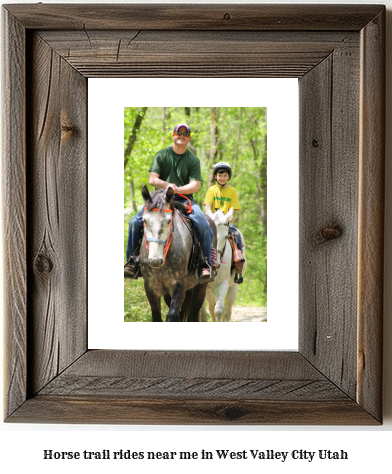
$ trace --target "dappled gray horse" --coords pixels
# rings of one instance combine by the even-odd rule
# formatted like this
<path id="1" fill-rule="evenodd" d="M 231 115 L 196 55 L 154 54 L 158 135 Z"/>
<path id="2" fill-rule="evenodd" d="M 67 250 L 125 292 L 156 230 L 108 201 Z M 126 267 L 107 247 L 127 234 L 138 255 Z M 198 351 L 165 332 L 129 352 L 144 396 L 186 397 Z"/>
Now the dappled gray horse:
<path id="1" fill-rule="evenodd" d="M 174 206 L 174 193 L 172 188 L 160 189 L 150 194 L 145 185 L 141 191 L 145 202 L 145 207 L 143 215 L 144 223 L 144 235 L 140 252 L 140 265 L 146 294 L 150 304 L 153 322 L 162 322 L 161 311 L 161 297 L 163 296 L 169 310 L 166 318 L 166 322 L 178 322 L 182 321 L 197 322 L 200 310 L 205 298 L 207 284 L 199 284 L 194 272 L 189 273 L 188 266 L 192 250 L 192 238 L 189 230 L 178 213 Z M 207 219 L 213 232 L 213 246 L 216 245 L 216 227 L 212 220 Z"/>

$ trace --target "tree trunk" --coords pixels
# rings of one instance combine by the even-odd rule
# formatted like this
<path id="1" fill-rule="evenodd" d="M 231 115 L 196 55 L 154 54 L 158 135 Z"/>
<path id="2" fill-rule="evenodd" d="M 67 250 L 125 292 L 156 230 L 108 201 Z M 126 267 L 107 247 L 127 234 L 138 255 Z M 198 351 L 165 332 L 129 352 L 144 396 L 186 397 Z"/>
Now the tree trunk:
<path id="1" fill-rule="evenodd" d="M 129 159 L 137 138 L 137 133 L 141 126 L 144 117 L 148 107 L 142 107 L 136 119 L 124 153 L 124 169 L 125 169 L 128 163 Z"/>
<path id="2" fill-rule="evenodd" d="M 130 192 L 131 196 L 132 208 L 133 214 L 136 214 L 138 211 L 135 199 L 133 198 L 135 197 L 134 182 L 132 179 L 130 182 Z"/>
<path id="3" fill-rule="evenodd" d="M 254 138 L 251 143 L 251 145 L 253 152 L 253 160 L 255 167 L 256 192 L 259 221 L 262 225 L 261 236 L 263 241 L 267 234 L 267 157 L 266 153 L 263 153 L 263 157 L 260 169 L 257 169 L 258 165 L 257 164 L 258 152 L 257 145 Z"/>
<path id="4" fill-rule="evenodd" d="M 214 107 L 210 107 L 210 131 L 211 135 L 210 154 L 210 171 L 209 178 L 210 186 L 214 186 L 215 182 L 213 174 L 213 167 L 217 160 L 217 154 L 218 130 L 217 126 L 218 108 Z"/>
<path id="5" fill-rule="evenodd" d="M 254 138 L 251 142 L 251 146 L 253 151 L 253 161 L 255 165 L 256 192 L 259 221 L 262 224 L 261 229 L 262 246 L 264 246 L 267 235 L 267 159 L 266 146 L 263 146 L 263 154 L 259 171 L 257 166 L 258 150 L 256 141 Z M 267 273 L 264 280 L 263 279 L 265 293 L 267 293 Z"/>
<path id="6" fill-rule="evenodd" d="M 239 113 L 238 127 L 237 134 L 237 139 L 235 148 L 235 152 L 234 159 L 232 165 L 232 175 L 235 177 L 237 174 L 237 164 L 238 158 L 239 146 L 241 138 L 242 115 L 243 109 L 241 106 Z"/>

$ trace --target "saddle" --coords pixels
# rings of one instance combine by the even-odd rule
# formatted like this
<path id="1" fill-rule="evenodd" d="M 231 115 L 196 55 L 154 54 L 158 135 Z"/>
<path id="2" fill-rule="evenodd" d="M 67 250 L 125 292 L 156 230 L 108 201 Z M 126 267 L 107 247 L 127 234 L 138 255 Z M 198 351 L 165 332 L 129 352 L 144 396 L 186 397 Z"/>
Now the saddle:
<path id="1" fill-rule="evenodd" d="M 197 229 L 193 221 L 187 216 L 186 208 L 183 204 L 175 202 L 175 208 L 179 211 L 178 214 L 183 221 L 186 225 L 189 232 L 192 238 L 192 249 L 188 265 L 188 273 L 195 273 L 197 281 L 199 281 L 198 272 L 199 268 L 209 264 L 207 262 L 207 257 L 205 256 L 200 243 L 200 237 Z M 216 250 L 212 246 L 211 249 L 212 279 L 205 282 L 213 281 L 213 277 L 215 277 L 217 273 L 217 265 Z M 178 203 L 180 206 L 177 207 Z"/>
<path id="2" fill-rule="evenodd" d="M 234 237 L 229 230 L 228 240 L 232 249 L 232 263 L 231 272 L 235 272 L 234 282 L 240 284 L 243 282 L 242 271 L 243 273 L 243 267 L 245 260 L 243 257 L 242 252 L 238 249 L 236 241 Z"/>

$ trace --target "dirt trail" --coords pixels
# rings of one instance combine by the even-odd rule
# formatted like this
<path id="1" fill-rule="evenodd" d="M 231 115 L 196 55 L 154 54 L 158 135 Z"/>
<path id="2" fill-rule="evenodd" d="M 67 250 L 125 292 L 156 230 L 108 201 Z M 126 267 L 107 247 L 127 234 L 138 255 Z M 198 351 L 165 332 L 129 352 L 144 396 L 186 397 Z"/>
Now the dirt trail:
<path id="1" fill-rule="evenodd" d="M 255 307 L 235 306 L 232 310 L 232 316 L 231 321 L 238 322 L 267 322 L 267 307 Z"/>

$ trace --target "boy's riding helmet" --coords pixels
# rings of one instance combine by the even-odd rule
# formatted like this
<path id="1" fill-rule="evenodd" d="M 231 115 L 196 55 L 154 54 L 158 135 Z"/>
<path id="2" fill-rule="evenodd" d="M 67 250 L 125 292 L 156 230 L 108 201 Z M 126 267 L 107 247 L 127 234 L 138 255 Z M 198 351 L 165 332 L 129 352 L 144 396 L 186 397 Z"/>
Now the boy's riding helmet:
<path id="1" fill-rule="evenodd" d="M 229 164 L 225 162 L 219 162 L 214 166 L 213 173 L 214 179 L 218 172 L 224 172 L 224 171 L 228 172 L 229 176 L 229 180 L 230 180 L 232 172 Z"/>

